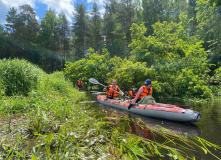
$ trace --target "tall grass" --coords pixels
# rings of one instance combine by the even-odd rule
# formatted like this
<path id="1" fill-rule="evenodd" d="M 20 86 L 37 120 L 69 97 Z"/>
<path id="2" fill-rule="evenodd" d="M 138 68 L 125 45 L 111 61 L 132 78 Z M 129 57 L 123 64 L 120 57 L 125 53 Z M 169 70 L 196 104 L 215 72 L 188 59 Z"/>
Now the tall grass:
<path id="1" fill-rule="evenodd" d="M 7 96 L 11 96 L 20 94 L 21 95 L 25 95 L 27 96 L 29 92 L 33 89 L 36 89 L 37 87 L 39 77 L 43 75 L 44 73 L 41 69 L 29 63 L 25 60 L 13 59 L 15 60 L 7 60 L 3 59 L 5 60 L 0 60 L 0 83 L 1 81 L 0 90 Z"/>

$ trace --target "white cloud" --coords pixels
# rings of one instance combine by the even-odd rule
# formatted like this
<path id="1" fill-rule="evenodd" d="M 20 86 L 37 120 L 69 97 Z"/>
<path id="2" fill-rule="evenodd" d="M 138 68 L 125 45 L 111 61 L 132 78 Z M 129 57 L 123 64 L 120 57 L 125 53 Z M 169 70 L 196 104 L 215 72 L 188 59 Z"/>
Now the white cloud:
<path id="1" fill-rule="evenodd" d="M 40 19 L 39 16 L 36 15 L 36 20 L 38 21 Z"/>
<path id="2" fill-rule="evenodd" d="M 68 20 L 71 24 L 73 16 L 73 12 L 75 12 L 74 3 L 76 3 L 77 0 L 0 0 L 0 24 L 4 24 L 6 21 L 6 15 L 10 8 L 15 7 L 17 10 L 21 5 L 26 4 L 28 4 L 32 6 L 34 9 L 34 10 L 38 7 L 37 3 L 41 3 L 46 5 L 48 8 L 48 9 L 50 8 L 55 11 L 56 16 L 57 15 L 63 11 L 64 12 Z M 96 0 L 96 3 L 99 5 L 101 15 L 102 17 L 105 11 L 104 6 L 104 0 Z M 94 0 L 87 0 L 87 3 L 93 4 Z M 39 19 L 38 14 L 36 17 L 38 21 Z M 40 18 L 42 18 L 41 16 Z"/>
<path id="3" fill-rule="evenodd" d="M 34 9 L 35 10 L 35 2 L 38 2 L 47 5 L 49 9 L 50 8 L 55 11 L 57 15 L 63 11 L 64 12 L 66 16 L 68 21 L 71 22 L 73 15 L 74 10 L 75 12 L 74 6 L 74 2 L 77 0 L 0 0 L 0 24 L 4 24 L 6 20 L 6 15 L 10 8 L 15 7 L 16 9 L 20 8 L 18 7 L 24 4 L 28 4 L 31 5 Z M 38 15 L 36 18 L 39 19 Z"/>
<path id="4" fill-rule="evenodd" d="M 103 17 L 103 15 L 105 12 L 104 4 L 104 0 L 96 0 L 97 5 L 98 5 L 100 10 L 98 11 L 100 12 L 102 17 Z M 87 3 L 92 3 L 95 1 L 93 0 L 87 0 Z"/>
<path id="5" fill-rule="evenodd" d="M 104 0 L 96 0 L 96 2 L 99 6 L 104 4 Z M 93 3 L 95 1 L 93 0 L 87 0 L 87 3 Z"/>
<path id="6" fill-rule="evenodd" d="M 6 21 L 6 15 L 10 8 L 14 7 L 18 9 L 18 7 L 24 4 L 29 4 L 33 7 L 35 6 L 34 4 L 34 0 L 0 0 L 0 24 L 4 24 Z"/>
<path id="7" fill-rule="evenodd" d="M 57 15 L 63 11 L 64 12 L 66 16 L 68 21 L 70 22 L 72 21 L 73 13 L 75 10 L 74 5 L 74 1 L 76 0 L 55 0 L 57 1 L 53 0 L 37 0 L 40 2 L 47 5 L 48 7 L 49 8 L 50 8 L 55 11 Z"/>

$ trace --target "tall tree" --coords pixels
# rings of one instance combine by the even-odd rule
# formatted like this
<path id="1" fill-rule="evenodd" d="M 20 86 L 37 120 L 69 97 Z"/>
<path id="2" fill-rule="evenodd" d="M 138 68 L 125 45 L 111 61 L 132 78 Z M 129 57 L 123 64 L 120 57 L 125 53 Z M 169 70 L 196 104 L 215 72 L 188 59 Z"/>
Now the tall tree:
<path id="1" fill-rule="evenodd" d="M 45 16 L 41 21 L 41 31 L 38 38 L 39 43 L 43 46 L 42 47 L 52 50 L 57 50 L 57 39 L 55 39 L 56 32 L 57 20 L 55 15 L 53 11 L 51 10 L 50 10 L 46 12 Z"/>
<path id="2" fill-rule="evenodd" d="M 31 6 L 27 4 L 26 4 L 19 7 L 20 12 L 18 15 L 16 19 L 15 27 L 16 31 L 15 35 L 17 40 L 20 42 L 29 43 L 34 43 L 36 39 L 37 34 L 39 29 L 39 26 L 36 18 L 36 14 Z"/>
<path id="3" fill-rule="evenodd" d="M 151 35 L 153 32 L 153 30 L 152 25 L 159 21 L 159 22 L 163 22 L 164 18 L 162 17 L 164 16 L 163 1 L 161 0 L 142 0 L 143 12 L 143 20 L 145 25 L 147 29 L 147 35 Z"/>
<path id="4" fill-rule="evenodd" d="M 192 20 L 190 23 L 190 35 L 193 36 L 195 35 L 195 31 L 197 26 L 197 21 L 196 17 L 197 13 L 196 6 L 196 0 L 189 0 L 188 3 L 189 7 L 188 5 L 188 15 L 189 19 L 193 19 Z"/>
<path id="5" fill-rule="evenodd" d="M 8 12 L 6 16 L 6 25 L 5 23 L 6 28 L 8 31 L 9 32 L 12 34 L 15 32 L 15 26 L 17 15 L 17 11 L 13 6 Z"/>
<path id="6" fill-rule="evenodd" d="M 152 25 L 158 22 L 162 23 L 163 21 L 172 22 L 178 23 L 180 21 L 179 17 L 180 13 L 187 10 L 187 1 L 185 0 L 172 0 L 174 1 L 168 0 L 142 0 L 143 12 L 143 20 L 147 29 L 147 35 L 151 35 L 153 33 L 153 29 Z"/>
<path id="7" fill-rule="evenodd" d="M 0 25 L 0 34 L 3 34 L 4 32 L 3 27 L 4 26 Z"/>
<path id="8" fill-rule="evenodd" d="M 125 34 L 124 41 L 122 48 L 123 54 L 124 57 L 128 57 L 130 53 L 128 46 L 131 42 L 131 33 L 130 28 L 131 28 L 133 23 L 137 23 L 137 20 L 135 14 L 135 3 L 134 5 L 133 0 L 121 0 L 119 5 L 120 5 L 119 15 L 118 18 L 118 22 L 121 24 L 122 28 L 122 32 Z"/>
<path id="9" fill-rule="evenodd" d="M 104 34 L 106 37 L 106 47 L 110 53 L 111 57 L 112 57 L 115 55 L 119 56 L 123 56 L 124 54 L 125 42 L 126 34 L 123 29 L 122 23 L 121 22 L 123 17 L 120 16 L 121 5 L 115 0 L 108 0 L 105 5 L 104 24 Z"/>
<path id="10" fill-rule="evenodd" d="M 87 15 L 86 14 L 86 9 L 84 4 L 82 2 L 81 4 L 77 4 L 76 11 L 76 13 L 74 13 L 74 20 L 72 30 L 74 32 L 76 40 L 75 38 L 74 48 L 75 46 L 75 55 L 77 59 L 84 58 L 85 55 L 88 47 L 87 42 L 89 41 L 88 38 L 89 25 L 88 23 L 89 19 Z"/>
<path id="11" fill-rule="evenodd" d="M 209 51 L 210 54 L 209 58 L 212 64 L 213 63 L 218 64 L 219 61 L 221 61 L 221 14 L 221 7 L 220 5 L 216 5 L 215 3 L 211 5 L 211 1 L 209 0 L 198 0 L 197 3 L 197 12 L 198 10 L 197 16 L 197 20 L 199 24 L 197 28 L 197 36 L 199 36 L 199 40 L 200 39 L 204 41 L 204 48 Z"/>
<path id="12" fill-rule="evenodd" d="M 91 36 L 90 34 L 91 40 L 91 47 L 95 49 L 96 52 L 97 50 L 99 54 L 100 52 L 101 54 L 103 45 L 102 30 L 102 18 L 101 20 L 99 9 L 95 1 L 94 0 L 92 12 L 91 13 L 92 17 L 90 21 L 90 32 Z"/>
<path id="13" fill-rule="evenodd" d="M 66 56 L 67 52 L 69 49 L 69 41 L 70 31 L 68 22 L 65 14 L 63 12 L 59 14 L 58 24 L 59 28 L 59 32 L 60 46 L 60 51 L 63 53 L 64 57 L 64 61 L 66 60 Z"/>

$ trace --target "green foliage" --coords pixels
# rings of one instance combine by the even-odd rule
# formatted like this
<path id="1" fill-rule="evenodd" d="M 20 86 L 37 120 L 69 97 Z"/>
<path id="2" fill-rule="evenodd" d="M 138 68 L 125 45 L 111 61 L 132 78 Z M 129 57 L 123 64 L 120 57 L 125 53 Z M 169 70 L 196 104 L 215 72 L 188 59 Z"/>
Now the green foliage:
<path id="1" fill-rule="evenodd" d="M 74 13 L 74 20 L 72 28 L 73 33 L 74 31 L 75 37 L 75 42 L 74 40 L 75 48 L 75 54 L 77 59 L 85 58 L 84 57 L 85 51 L 89 48 L 88 44 L 89 40 L 89 36 L 88 38 L 89 32 L 89 19 L 87 15 L 86 14 L 86 8 L 84 4 L 82 2 L 81 4 L 77 4 L 76 11 L 76 13 Z"/>
<path id="2" fill-rule="evenodd" d="M 131 31 L 129 30 L 132 24 L 137 22 L 137 18 L 135 15 L 135 11 L 136 3 L 131 0 L 123 0 L 119 1 L 115 0 L 108 0 L 105 4 L 105 12 L 103 20 L 104 22 L 104 28 L 103 32 L 106 37 L 106 47 L 110 53 L 111 57 L 118 56 L 122 58 L 127 57 L 129 56 L 129 52 L 130 52 L 129 48 L 127 47 L 128 45 L 131 41 L 131 36 L 130 38 Z"/>
<path id="3" fill-rule="evenodd" d="M 122 60 L 121 58 L 117 57 L 110 58 L 110 54 L 108 53 L 106 49 L 103 49 L 103 54 L 99 55 L 97 52 L 93 53 L 93 49 L 91 49 L 87 51 L 89 52 L 86 56 L 87 58 L 82 59 L 73 63 L 67 62 L 66 65 L 64 72 L 67 78 L 71 80 L 74 84 L 79 78 L 81 78 L 87 83 L 89 79 L 89 78 L 93 77 L 97 79 L 99 82 L 108 84 L 111 83 L 112 79 L 116 79 L 118 81 L 118 85 L 123 89 L 128 90 L 133 86 L 135 87 L 139 87 L 144 82 L 147 77 L 154 77 L 153 70 L 154 69 L 150 69 L 146 68 L 146 63 L 144 63 L 138 62 L 134 63 L 131 61 L 126 59 Z"/>
<path id="4" fill-rule="evenodd" d="M 151 0 L 145 1 L 147 0 L 142 0 L 143 14 L 143 20 L 144 24 L 147 29 L 146 35 L 148 36 L 153 34 L 154 32 L 154 28 L 151 26 L 158 22 L 162 23 L 165 21 L 169 22 L 168 23 L 172 22 L 179 23 L 180 20 L 179 17 L 181 13 L 188 10 L 188 8 L 187 1 L 185 0 L 174 1 L 166 0 Z"/>
<path id="5" fill-rule="evenodd" d="M 85 56 L 87 57 L 73 63 L 69 62 L 66 63 L 66 67 L 64 70 L 64 72 L 67 78 L 71 80 L 74 84 L 79 78 L 82 78 L 83 81 L 88 82 L 89 78 L 93 77 L 95 74 L 97 79 L 103 83 L 106 78 L 106 73 L 108 73 L 110 69 L 109 68 L 109 61 L 110 59 L 109 54 L 106 49 L 103 49 L 103 54 L 101 55 L 100 56 L 97 52 L 93 53 L 93 50 L 89 49 L 88 51 L 89 53 Z"/>
<path id="6" fill-rule="evenodd" d="M 54 50 L 53 49 L 55 50 L 56 41 L 57 39 L 55 40 L 56 31 L 57 21 L 56 17 L 53 11 L 50 10 L 46 12 L 45 16 L 41 21 L 41 30 L 39 35 L 38 40 L 42 47 L 46 48 Z"/>
<path id="7" fill-rule="evenodd" d="M 96 2 L 94 1 L 93 5 L 93 9 L 91 13 L 92 17 L 90 20 L 90 42 L 91 40 L 90 45 L 90 47 L 94 48 L 98 53 L 101 53 L 102 51 L 103 43 L 102 28 L 103 30 L 102 26 L 103 28 L 102 22 L 102 18 L 100 16 L 99 7 L 98 7 Z"/>
<path id="8" fill-rule="evenodd" d="M 5 60 L 5 59 L 0 61 L 0 77 L 1 87 L 0 89 L 3 90 L 4 94 L 8 96 L 17 95 L 17 94 L 26 95 L 32 90 L 37 88 L 39 77 L 44 74 L 42 70 L 26 61 L 27 60 L 20 60 L 16 59 L 12 60 Z"/>
<path id="9" fill-rule="evenodd" d="M 15 14 L 17 13 L 15 9 L 13 7 L 8 13 L 7 18 L 9 25 L 10 23 L 12 24 L 7 26 L 13 31 L 13 37 L 21 46 L 23 42 L 24 43 L 34 43 L 36 39 L 37 33 L 39 29 L 39 26 L 36 18 L 36 14 L 33 9 L 29 4 L 24 4 L 26 5 L 19 6 L 19 14 Z"/>
<path id="10" fill-rule="evenodd" d="M 130 45 L 133 49 L 131 53 L 131 59 L 135 61 L 147 62 L 147 66 L 148 66 L 155 70 L 155 75 L 154 80 L 158 81 L 160 88 L 158 85 L 159 91 L 158 89 L 154 90 L 155 94 L 160 97 L 164 97 L 177 96 L 183 97 L 184 96 L 189 97 L 212 98 L 212 92 L 206 84 L 208 79 L 207 73 L 209 72 L 207 61 L 207 54 L 202 47 L 201 42 L 198 42 L 196 38 L 188 36 L 187 28 L 190 21 L 186 17 L 184 14 L 180 14 L 180 19 L 181 19 L 179 23 L 166 23 L 168 22 L 161 23 L 157 23 L 153 25 L 154 31 L 153 35 L 148 37 L 144 36 L 146 29 L 143 24 L 140 25 L 134 24 L 131 29 L 132 31 L 132 37 L 133 39 Z"/>
<path id="11" fill-rule="evenodd" d="M 139 88 L 144 82 L 147 78 L 148 77 L 150 78 L 154 76 L 154 70 L 150 68 L 151 69 L 146 68 L 146 63 L 143 63 L 139 62 L 133 63 L 132 61 L 125 59 L 123 61 L 122 59 L 118 67 L 115 62 L 115 64 L 116 66 L 112 68 L 112 72 L 107 73 L 107 77 L 109 77 L 109 84 L 112 79 L 116 79 L 118 81 L 118 85 L 124 90 L 128 90 L 132 87 L 134 87 Z"/>
<path id="12" fill-rule="evenodd" d="M 220 60 L 221 40 L 221 20 L 220 22 L 221 16 L 221 7 L 219 4 L 218 6 L 214 3 L 210 3 L 215 1 L 210 0 L 198 0 L 197 3 L 196 10 L 198 11 L 197 14 L 197 20 L 199 24 L 198 23 L 197 30 L 197 34 L 199 38 L 200 39 L 204 41 L 204 46 L 205 50 L 208 50 L 209 54 L 209 59 L 211 62 L 209 63 L 217 64 Z"/>
<path id="13" fill-rule="evenodd" d="M 32 71 L 37 75 L 38 79 L 37 88 L 30 88 L 29 96 L 16 96 L 10 97 L 5 95 L 0 97 L 0 111 L 1 117 L 0 121 L 1 125 L 0 131 L 1 135 L 0 150 L 0 157 L 3 159 L 24 159 L 31 156 L 34 159 L 101 159 L 158 159 L 163 157 L 166 159 L 181 159 L 194 158 L 194 155 L 188 153 L 189 149 L 201 151 L 214 157 L 218 158 L 213 151 L 216 150 L 219 152 L 221 148 L 218 146 L 198 137 L 191 138 L 172 132 L 163 128 L 156 130 L 144 125 L 138 121 L 136 125 L 146 130 L 153 138 L 147 139 L 126 132 L 112 122 L 116 117 L 105 118 L 104 120 L 97 118 L 96 112 L 88 106 L 78 103 L 86 99 L 85 95 L 74 89 L 69 81 L 66 81 L 62 72 L 56 72 L 49 75 L 45 73 L 37 67 L 23 60 L 11 60 L 5 60 L 1 62 L 17 64 L 17 68 L 24 66 L 34 69 L 39 72 Z M 123 60 L 116 57 L 110 60 L 110 64 L 115 64 L 116 70 L 124 72 L 128 69 L 132 76 L 136 76 L 136 72 L 133 68 L 139 68 L 138 73 L 148 74 L 153 71 L 145 70 L 145 63 L 133 63 L 127 59 Z M 109 53 L 100 56 L 96 53 L 89 55 L 87 60 L 101 60 L 108 59 Z M 132 119 L 126 118 L 122 118 L 117 117 L 117 120 L 124 121 L 129 124 Z M 160 142 L 158 142 L 156 137 L 160 137 Z M 131 83 L 130 79 L 129 81 L 124 83 Z"/>

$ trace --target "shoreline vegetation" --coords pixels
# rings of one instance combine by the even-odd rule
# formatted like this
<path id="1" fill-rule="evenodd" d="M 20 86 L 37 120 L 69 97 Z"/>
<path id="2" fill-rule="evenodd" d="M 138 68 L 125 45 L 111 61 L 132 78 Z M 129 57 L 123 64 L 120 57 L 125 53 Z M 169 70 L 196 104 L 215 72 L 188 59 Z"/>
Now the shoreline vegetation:
<path id="1" fill-rule="evenodd" d="M 67 80 L 62 72 L 56 72 L 48 75 L 39 68 L 25 60 L 13 59 L 15 60 L 1 60 L 0 67 L 1 71 L 0 76 L 1 83 L 0 110 L 1 117 L 0 122 L 0 134 L 1 138 L 0 147 L 0 156 L 4 159 L 102 159 L 188 159 L 195 159 L 199 156 L 209 155 L 217 159 L 216 153 L 220 153 L 221 147 L 211 143 L 199 137 L 190 137 L 186 135 L 181 135 L 161 127 L 159 130 L 152 129 L 150 126 L 143 124 L 141 120 L 137 125 L 147 130 L 151 136 L 150 138 L 143 138 L 133 134 L 129 133 L 115 125 L 112 121 L 118 117 L 108 117 L 98 118 L 89 105 L 80 104 L 80 102 L 87 99 L 84 93 L 81 93 L 77 90 L 73 88 L 73 83 Z M 122 121 L 130 121 L 130 118 L 123 118 Z"/>

